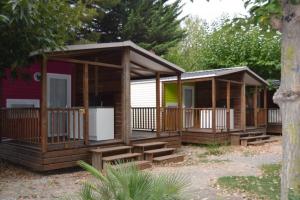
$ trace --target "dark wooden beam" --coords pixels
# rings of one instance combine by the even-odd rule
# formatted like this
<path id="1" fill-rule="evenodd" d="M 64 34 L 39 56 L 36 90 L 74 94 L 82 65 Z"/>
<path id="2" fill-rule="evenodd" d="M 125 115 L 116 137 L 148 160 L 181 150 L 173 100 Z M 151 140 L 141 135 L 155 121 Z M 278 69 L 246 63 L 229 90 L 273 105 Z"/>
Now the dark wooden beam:
<path id="1" fill-rule="evenodd" d="M 183 117 L 182 114 L 183 116 L 182 107 L 183 107 L 182 104 L 182 89 L 181 74 L 178 74 L 177 77 L 177 91 L 178 107 L 178 131 L 181 135 L 182 131 L 182 127 L 183 121 L 182 119 Z"/>
<path id="2" fill-rule="evenodd" d="M 267 95 L 267 91 L 268 91 L 267 87 L 264 87 L 264 105 L 265 119 L 265 125 L 269 124 L 268 123 L 268 108 Z"/>
<path id="3" fill-rule="evenodd" d="M 135 70 L 132 70 L 131 68 L 131 73 L 136 75 L 144 77 L 146 75 L 144 75 L 140 73 Z"/>
<path id="4" fill-rule="evenodd" d="M 143 70 L 149 71 L 154 73 L 158 73 L 157 72 L 161 74 L 169 74 L 172 72 L 159 71 L 151 69 L 140 64 L 136 62 L 132 61 L 130 62 Z M 139 69 L 137 68 L 135 67 L 135 69 Z"/>
<path id="5" fill-rule="evenodd" d="M 98 67 L 94 67 L 94 71 L 95 75 L 94 73 L 95 78 L 94 76 L 95 81 L 94 79 L 95 84 L 94 82 L 95 86 L 94 85 L 95 89 L 94 87 L 95 91 L 94 91 L 96 98 L 98 95 L 98 89 L 99 77 L 98 73 L 99 73 Z"/>
<path id="6" fill-rule="evenodd" d="M 230 131 L 230 107 L 231 105 L 230 106 L 231 101 L 230 103 L 231 91 L 231 83 L 232 82 L 228 81 L 226 87 L 226 123 L 227 131 Z"/>
<path id="7" fill-rule="evenodd" d="M 245 131 L 246 131 L 246 85 L 244 79 L 245 74 L 243 74 L 243 84 L 241 86 L 240 98 L 241 102 L 241 114 L 240 119 L 241 117 L 240 121 L 241 125 L 240 125 L 242 130 Z"/>
<path id="8" fill-rule="evenodd" d="M 41 141 L 42 151 L 43 153 L 47 152 L 47 146 L 48 140 L 47 142 L 48 136 L 48 122 L 47 103 L 47 57 L 45 56 L 42 57 L 41 70 L 41 94 L 40 113 L 40 127 Z"/>
<path id="9" fill-rule="evenodd" d="M 212 80 L 212 129 L 214 134 L 216 134 L 216 81 L 214 77 Z"/>
<path id="10" fill-rule="evenodd" d="M 122 66 L 121 65 L 117 65 L 113 64 L 105 63 L 94 61 L 81 60 L 69 58 L 54 58 L 56 57 L 50 59 L 54 61 L 59 61 L 71 63 L 82 64 L 86 64 L 96 66 L 105 67 L 109 68 L 122 69 Z"/>
<path id="11" fill-rule="evenodd" d="M 218 77 L 217 81 L 226 82 L 230 82 L 234 84 L 239 84 L 239 85 L 243 84 L 243 82 L 231 80 L 223 79 L 219 79 Z"/>
<path id="12" fill-rule="evenodd" d="M 181 80 L 182 83 L 198 82 L 200 82 L 210 81 L 214 78 L 194 78 L 196 79 L 191 79 Z M 172 80 L 168 81 L 164 81 L 164 83 L 175 83 L 178 81 L 176 80 Z"/>
<path id="13" fill-rule="evenodd" d="M 122 128 L 121 132 L 123 141 L 127 144 L 131 143 L 130 142 L 130 138 L 132 134 L 131 125 L 131 119 L 130 92 L 130 49 L 126 47 L 123 51 L 122 58 L 122 69 L 123 67 L 122 74 L 122 99 L 121 103 L 122 107 Z"/>
<path id="14" fill-rule="evenodd" d="M 161 114 L 160 105 L 161 107 L 160 98 L 160 73 L 156 73 L 156 133 L 158 137 L 160 137 L 161 125 Z"/>
<path id="15" fill-rule="evenodd" d="M 83 126 L 84 130 L 84 140 L 86 145 L 88 145 L 89 141 L 89 87 L 88 82 L 89 84 L 88 69 L 88 65 L 86 62 L 83 66 L 83 104 L 85 112 L 84 113 L 84 122 Z"/>
<path id="16" fill-rule="evenodd" d="M 258 127 L 258 118 L 257 120 L 258 114 L 258 100 L 257 102 L 258 98 L 258 88 L 259 87 L 255 86 L 253 97 L 254 114 L 254 126 L 257 127 Z"/>

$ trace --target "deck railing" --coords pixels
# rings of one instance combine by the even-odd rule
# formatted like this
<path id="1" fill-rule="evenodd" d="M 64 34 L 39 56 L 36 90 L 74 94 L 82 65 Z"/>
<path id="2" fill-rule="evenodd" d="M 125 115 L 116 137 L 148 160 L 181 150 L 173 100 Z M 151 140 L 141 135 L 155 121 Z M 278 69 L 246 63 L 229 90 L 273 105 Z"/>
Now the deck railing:
<path id="1" fill-rule="evenodd" d="M 162 122 L 161 131 L 166 132 L 174 132 L 179 131 L 179 122 L 178 124 L 179 118 L 179 111 L 181 111 L 177 108 L 172 108 L 164 107 L 166 108 L 161 108 L 161 116 Z"/>
<path id="2" fill-rule="evenodd" d="M 40 143 L 41 139 L 40 132 L 40 110 L 37 108 L 4 108 L 0 109 L 0 136 L 4 138 L 12 139 L 23 142 L 32 143 L 36 143 L 34 144 Z"/>
<path id="3" fill-rule="evenodd" d="M 156 130 L 156 108 L 154 107 L 134 107 L 131 109 L 132 125 L 132 129 L 137 130 L 149 130 L 153 131 Z"/>
<path id="4" fill-rule="evenodd" d="M 156 122 L 156 108 L 154 107 L 132 107 L 131 109 L 132 129 L 135 130 L 157 131 Z M 160 110 L 160 118 L 161 124 L 160 131 L 172 132 L 173 131 L 178 131 L 179 127 L 178 122 L 179 111 L 178 108 L 163 108 L 163 106 Z"/>
<path id="5" fill-rule="evenodd" d="M 84 121 L 84 109 L 82 108 L 48 108 L 48 143 L 50 144 L 71 143 L 76 142 L 83 141 L 85 136 L 83 127 Z"/>
<path id="6" fill-rule="evenodd" d="M 269 108 L 268 111 L 268 123 L 271 124 L 278 124 L 282 123 L 281 113 L 279 108 Z"/>
<path id="7" fill-rule="evenodd" d="M 183 128 L 187 129 L 191 128 L 195 128 L 212 129 L 213 120 L 212 116 L 213 114 L 212 113 L 213 109 L 211 108 L 184 108 L 183 111 Z M 227 125 L 227 115 L 226 108 L 216 108 L 216 129 L 226 129 Z"/>

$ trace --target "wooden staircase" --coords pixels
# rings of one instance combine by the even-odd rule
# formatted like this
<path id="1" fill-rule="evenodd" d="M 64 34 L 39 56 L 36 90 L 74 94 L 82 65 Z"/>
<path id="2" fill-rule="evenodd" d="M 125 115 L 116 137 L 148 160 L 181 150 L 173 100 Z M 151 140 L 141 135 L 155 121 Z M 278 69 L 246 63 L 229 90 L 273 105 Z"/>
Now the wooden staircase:
<path id="1" fill-rule="evenodd" d="M 278 139 L 276 139 L 269 135 L 266 135 L 266 130 L 263 128 L 257 128 L 255 129 L 249 129 L 245 131 L 247 132 L 242 132 L 232 133 L 231 136 L 231 144 L 234 145 L 240 145 L 244 146 L 253 145 L 264 145 L 262 144 L 278 141 Z"/>
<path id="2" fill-rule="evenodd" d="M 184 160 L 184 156 L 183 155 L 175 154 L 176 149 L 174 148 L 167 148 L 166 145 L 168 143 L 164 142 L 152 142 L 148 143 L 145 143 L 132 145 L 134 146 L 134 151 L 140 153 L 141 153 L 145 160 L 150 161 L 154 163 L 161 163 L 163 164 L 173 162 L 180 162 Z"/>
<path id="3" fill-rule="evenodd" d="M 112 147 L 98 148 L 91 149 L 90 151 L 92 155 L 92 165 L 99 170 L 105 170 L 108 164 L 113 165 L 117 168 L 127 167 L 132 165 L 136 166 L 140 170 L 146 169 L 152 167 L 152 163 L 159 163 L 178 162 L 183 161 L 184 157 L 183 155 L 174 154 L 176 149 L 174 148 L 167 148 L 166 146 L 167 142 L 152 142 L 148 143 L 135 144 L 132 146 L 127 146 L 125 145 Z"/>

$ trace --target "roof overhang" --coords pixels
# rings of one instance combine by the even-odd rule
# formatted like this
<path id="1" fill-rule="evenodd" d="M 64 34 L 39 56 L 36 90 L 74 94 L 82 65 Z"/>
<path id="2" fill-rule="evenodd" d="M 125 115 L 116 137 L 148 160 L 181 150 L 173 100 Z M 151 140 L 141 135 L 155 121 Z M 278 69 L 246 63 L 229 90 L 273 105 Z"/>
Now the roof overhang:
<path id="1" fill-rule="evenodd" d="M 125 41 L 123 42 L 99 43 L 95 44 L 73 45 L 66 46 L 62 49 L 48 50 L 44 51 L 48 58 L 53 59 L 69 58 L 84 61 L 84 57 L 88 55 L 93 55 L 101 56 L 101 54 L 106 53 L 114 54 L 114 52 L 119 52 L 119 57 L 123 56 L 121 52 L 126 48 L 129 48 L 130 51 L 131 75 L 133 79 L 150 78 L 154 78 L 158 72 L 163 77 L 168 76 L 172 76 L 180 74 L 185 71 L 178 66 L 140 47 L 134 43 L 130 41 Z M 113 64 L 121 66 L 120 62 L 121 58 L 118 58 L 119 61 L 115 61 L 115 63 L 105 63 L 111 65 Z M 36 51 L 31 54 L 31 56 L 37 56 L 41 54 L 41 51 Z M 97 61 L 95 60 L 91 60 L 91 56 L 88 61 L 91 65 Z"/>

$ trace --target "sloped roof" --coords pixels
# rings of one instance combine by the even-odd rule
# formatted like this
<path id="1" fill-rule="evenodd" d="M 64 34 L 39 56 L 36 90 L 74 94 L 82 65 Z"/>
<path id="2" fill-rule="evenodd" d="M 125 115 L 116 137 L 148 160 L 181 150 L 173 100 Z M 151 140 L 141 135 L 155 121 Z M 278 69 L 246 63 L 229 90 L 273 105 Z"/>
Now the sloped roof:
<path id="1" fill-rule="evenodd" d="M 70 45 L 65 46 L 63 49 L 47 50 L 43 52 L 46 52 L 49 56 L 54 55 L 60 53 L 68 53 L 70 54 L 87 50 L 104 50 L 121 49 L 125 47 L 129 47 L 131 51 L 130 56 L 130 60 L 135 61 L 140 64 L 142 65 L 146 65 L 146 66 L 154 71 L 161 71 L 183 73 L 185 70 L 178 66 L 172 63 L 149 51 L 148 51 L 137 45 L 131 41 L 125 41 L 123 42 L 98 43 L 92 44 Z M 40 51 L 34 51 L 36 52 L 32 52 L 30 56 L 34 56 L 38 55 L 42 52 Z"/>
<path id="2" fill-rule="evenodd" d="M 280 80 L 268 80 L 269 84 L 273 87 L 277 89 L 278 87 L 279 89 L 280 84 Z"/>
<path id="3" fill-rule="evenodd" d="M 259 80 L 267 85 L 268 85 L 268 82 L 254 72 L 246 66 L 242 66 L 240 67 L 222 68 L 219 69 L 203 70 L 191 72 L 186 72 L 181 75 L 182 79 L 183 80 L 198 79 L 202 78 L 217 77 L 225 75 L 227 75 L 239 72 L 246 71 L 255 77 Z M 174 77 L 168 77 L 161 80 L 163 81 L 172 81 L 177 79 L 177 77 L 176 77 L 172 76 Z"/>

